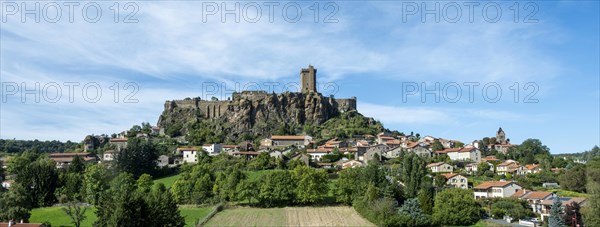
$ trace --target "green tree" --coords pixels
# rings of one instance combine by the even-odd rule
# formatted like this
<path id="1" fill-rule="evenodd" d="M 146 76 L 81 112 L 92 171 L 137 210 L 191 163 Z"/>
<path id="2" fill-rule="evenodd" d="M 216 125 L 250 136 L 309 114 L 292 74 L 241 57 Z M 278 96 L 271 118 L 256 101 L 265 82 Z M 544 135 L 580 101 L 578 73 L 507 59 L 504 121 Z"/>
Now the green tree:
<path id="1" fill-rule="evenodd" d="M 421 206 L 422 211 L 426 214 L 432 215 L 431 214 L 433 213 L 434 199 L 434 195 L 435 189 L 429 185 L 430 186 L 423 186 L 419 191 L 417 197 Z"/>
<path id="2" fill-rule="evenodd" d="M 586 226 L 600 226 L 600 215 L 598 215 L 600 212 L 600 157 L 596 157 L 587 162 L 587 191 L 590 196 L 587 198 L 586 205 L 582 209 L 583 220 Z M 597 146 L 594 148 L 598 148 Z"/>
<path id="3" fill-rule="evenodd" d="M 30 212 L 32 205 L 26 190 L 22 185 L 18 183 L 13 183 L 7 192 L 0 192 L 0 221 L 2 220 L 6 221 L 11 220 L 22 220 L 27 221 L 30 216 Z"/>
<path id="4" fill-rule="evenodd" d="M 536 163 L 536 155 L 550 156 L 549 148 L 542 144 L 541 140 L 535 139 L 527 139 L 520 145 L 509 148 L 509 150 L 507 153 L 507 157 L 518 161 L 521 163 Z"/>
<path id="5" fill-rule="evenodd" d="M 132 174 L 136 178 L 145 173 L 153 174 L 156 168 L 156 162 L 158 158 L 158 153 L 153 144 L 145 140 L 137 138 L 130 138 L 128 141 L 127 147 L 122 150 L 116 154 L 113 163 L 116 168 L 118 172 L 127 172 Z"/>
<path id="6" fill-rule="evenodd" d="M 565 227 L 565 223 L 563 221 L 561 217 L 562 205 L 561 201 L 560 201 L 558 195 L 554 200 L 553 204 L 551 208 L 550 215 L 548 219 L 548 226 L 551 227 Z"/>
<path id="7" fill-rule="evenodd" d="M 35 207 L 48 206 L 53 204 L 56 200 L 56 198 L 54 194 L 57 187 L 58 177 L 58 173 L 56 170 L 56 166 L 55 162 L 45 157 L 40 157 L 28 164 L 20 163 L 20 167 L 17 169 L 13 169 L 12 173 L 16 174 L 15 182 L 21 184 L 25 189 L 32 205 Z M 22 160 L 28 160 L 27 158 Z"/>
<path id="8" fill-rule="evenodd" d="M 482 162 L 478 164 L 477 169 L 477 175 L 482 176 L 485 172 L 490 170 L 490 165 L 486 162 Z"/>
<path id="9" fill-rule="evenodd" d="M 573 191 L 580 192 L 585 192 L 586 180 L 585 182 L 586 176 L 586 167 L 583 165 L 579 164 L 569 169 L 563 174 L 559 176 L 559 181 L 562 188 Z"/>
<path id="10" fill-rule="evenodd" d="M 136 183 L 138 191 L 144 194 L 149 193 L 151 190 L 154 183 L 152 179 L 152 176 L 148 174 L 142 174 L 136 181 Z"/>
<path id="11" fill-rule="evenodd" d="M 416 154 L 410 153 L 403 158 L 402 165 L 402 171 L 401 178 L 404 185 L 404 192 L 407 198 L 412 198 L 416 197 L 422 183 L 423 178 L 426 174 L 426 165 L 425 160 Z"/>
<path id="12" fill-rule="evenodd" d="M 278 171 L 272 171 L 262 176 L 259 185 L 260 185 L 258 199 L 261 204 L 267 207 L 277 206 L 281 205 L 285 205 L 290 203 L 295 200 L 294 194 L 295 183 L 292 179 L 290 172 L 288 171 L 276 170 Z"/>
<path id="13" fill-rule="evenodd" d="M 321 170 L 313 169 L 307 166 L 298 166 L 293 170 L 291 175 L 292 179 L 296 184 L 295 191 L 296 202 L 302 204 L 311 204 L 321 202 L 326 194 L 328 190 L 327 183 L 327 175 L 325 171 Z"/>
<path id="14" fill-rule="evenodd" d="M 170 191 L 161 183 L 153 187 L 147 198 L 147 200 L 149 211 L 149 216 L 147 216 L 152 218 L 150 226 L 155 227 L 183 227 L 185 224 L 185 220 L 181 215 L 177 205 Z"/>
<path id="15" fill-rule="evenodd" d="M 450 188 L 452 189 L 447 189 L 437 194 L 435 198 L 435 205 L 434 205 L 432 218 L 435 223 L 441 225 L 471 225 L 479 221 L 481 209 L 479 203 L 474 199 L 472 191 L 458 188 Z"/>
<path id="16" fill-rule="evenodd" d="M 504 218 L 504 216 L 508 216 L 514 219 L 521 219 L 530 216 L 534 216 L 533 212 L 528 208 L 528 204 L 526 202 L 511 198 L 502 198 L 493 201 L 491 205 L 491 212 L 494 217 L 500 219 Z"/>
<path id="17" fill-rule="evenodd" d="M 432 151 L 439 151 L 444 150 L 444 148 L 440 141 L 436 139 L 431 146 Z"/>
<path id="18" fill-rule="evenodd" d="M 412 199 L 405 200 L 403 205 L 399 208 L 398 212 L 401 216 L 402 215 L 410 217 L 411 222 L 407 223 L 403 223 L 407 226 L 431 226 L 431 217 L 423 212 L 421 209 L 421 206 L 418 199 L 414 198 Z"/>
<path id="19" fill-rule="evenodd" d="M 74 156 L 71 163 L 68 167 L 68 171 L 71 173 L 81 173 L 85 170 L 85 166 L 83 158 L 77 155 L 75 156 Z"/>
<path id="20" fill-rule="evenodd" d="M 152 224 L 148 206 L 141 194 L 136 191 L 136 183 L 133 177 L 130 173 L 121 173 L 111 181 L 111 185 L 110 189 L 103 193 L 96 211 L 97 219 L 93 226 L 151 226 Z"/>
<path id="21" fill-rule="evenodd" d="M 236 192 L 237 190 L 236 196 L 237 200 L 243 201 L 245 200 L 250 205 L 253 199 L 257 199 L 257 195 L 256 193 L 259 189 L 256 181 L 255 181 L 247 179 L 242 181 L 237 185 Z"/>
<path id="22" fill-rule="evenodd" d="M 64 184 L 60 189 L 62 196 L 68 201 L 82 201 L 84 194 L 83 190 L 84 182 L 83 177 L 82 179 L 82 174 L 76 173 L 71 173 L 67 172 L 63 174 L 62 175 L 62 181 Z"/>
<path id="23" fill-rule="evenodd" d="M 85 197 L 87 202 L 93 205 L 98 205 L 101 194 L 107 189 L 109 188 L 109 181 L 110 177 L 108 171 L 105 166 L 99 165 L 89 165 L 86 169 L 83 175 L 84 183 L 84 187 Z"/>
<path id="24" fill-rule="evenodd" d="M 274 161 L 272 157 L 266 152 L 261 152 L 257 157 L 251 160 L 249 164 L 249 168 L 256 170 L 262 170 L 271 169 L 275 168 Z"/>
<path id="25" fill-rule="evenodd" d="M 82 222 L 87 218 L 85 214 L 86 210 L 87 212 L 87 207 L 81 205 L 77 202 L 72 201 L 68 203 L 67 202 L 67 206 L 62 208 L 63 212 L 71 219 L 71 224 L 72 222 L 75 227 L 80 227 Z"/>

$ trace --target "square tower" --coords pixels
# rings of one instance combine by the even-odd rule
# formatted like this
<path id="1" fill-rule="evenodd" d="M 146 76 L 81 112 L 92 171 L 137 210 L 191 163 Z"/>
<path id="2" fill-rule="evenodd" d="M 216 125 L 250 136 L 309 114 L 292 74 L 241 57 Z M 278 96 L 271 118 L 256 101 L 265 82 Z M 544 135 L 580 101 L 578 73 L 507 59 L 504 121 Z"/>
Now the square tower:
<path id="1" fill-rule="evenodd" d="M 316 69 L 311 65 L 310 64 L 308 68 L 302 68 L 300 73 L 301 79 L 300 83 L 301 83 L 300 89 L 301 88 L 301 93 L 317 92 L 316 85 L 316 77 L 317 69 Z"/>

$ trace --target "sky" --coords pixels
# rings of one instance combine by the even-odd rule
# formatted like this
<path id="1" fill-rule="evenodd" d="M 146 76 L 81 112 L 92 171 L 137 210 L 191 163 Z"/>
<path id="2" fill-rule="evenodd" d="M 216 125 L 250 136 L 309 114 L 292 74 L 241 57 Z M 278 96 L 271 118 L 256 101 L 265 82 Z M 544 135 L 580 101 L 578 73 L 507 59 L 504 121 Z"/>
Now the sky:
<path id="1" fill-rule="evenodd" d="M 0 31 L 0 106 L 0 139 L 81 140 L 88 134 L 110 134 L 122 131 L 142 122 L 156 123 L 166 100 L 194 97 L 227 99 L 234 90 L 296 91 L 300 69 L 312 64 L 317 70 L 318 92 L 340 98 L 357 97 L 359 112 L 380 121 L 389 129 L 469 142 L 494 135 L 500 126 L 514 145 L 532 137 L 539 139 L 554 153 L 582 152 L 600 144 L 600 3 L 596 1 L 489 1 L 481 2 L 419 1 L 299 1 L 295 2 L 203 1 L 105 1 L 80 2 L 46 1 L 2 1 Z"/>

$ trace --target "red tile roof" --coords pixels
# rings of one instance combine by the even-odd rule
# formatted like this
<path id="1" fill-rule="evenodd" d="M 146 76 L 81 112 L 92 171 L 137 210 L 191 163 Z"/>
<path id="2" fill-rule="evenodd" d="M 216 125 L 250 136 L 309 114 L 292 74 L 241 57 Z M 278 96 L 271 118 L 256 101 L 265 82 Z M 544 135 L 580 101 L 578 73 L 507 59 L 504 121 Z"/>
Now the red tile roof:
<path id="1" fill-rule="evenodd" d="M 198 148 L 193 147 L 190 147 L 186 148 L 177 148 L 177 151 L 198 151 Z"/>
<path id="2" fill-rule="evenodd" d="M 525 167 L 526 168 L 529 170 L 532 170 L 540 166 L 539 164 L 526 164 Z"/>
<path id="3" fill-rule="evenodd" d="M 520 189 L 516 191 L 511 197 L 519 198 L 528 193 L 532 191 L 524 189 Z"/>
<path id="4" fill-rule="evenodd" d="M 440 175 L 444 176 L 446 179 L 449 179 L 459 175 L 460 174 L 454 173 L 445 173 Z"/>
<path id="5" fill-rule="evenodd" d="M 553 194 L 552 192 L 538 191 L 533 191 L 523 196 L 522 198 L 527 199 L 535 199 L 539 200 L 544 199 L 552 195 Z"/>
<path id="6" fill-rule="evenodd" d="M 492 187 L 505 187 L 509 185 L 515 183 L 511 181 L 486 181 L 488 182 L 484 182 L 474 187 L 476 189 L 488 189 Z"/>
<path id="7" fill-rule="evenodd" d="M 483 158 L 482 159 L 482 160 L 489 161 L 496 161 L 500 160 L 495 157 L 497 156 L 487 156 Z"/>

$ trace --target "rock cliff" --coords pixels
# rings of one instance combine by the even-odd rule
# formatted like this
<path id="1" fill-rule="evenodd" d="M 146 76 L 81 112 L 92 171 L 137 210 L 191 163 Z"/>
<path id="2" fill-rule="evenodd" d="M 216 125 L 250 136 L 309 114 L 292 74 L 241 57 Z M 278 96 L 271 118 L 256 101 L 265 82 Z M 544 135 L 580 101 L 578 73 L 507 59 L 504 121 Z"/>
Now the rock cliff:
<path id="1" fill-rule="evenodd" d="M 332 97 L 325 97 L 316 92 L 304 93 L 296 93 L 288 92 L 279 94 L 260 92 L 243 92 L 233 94 L 232 100 L 224 101 L 205 101 L 198 98 L 175 101 L 169 101 L 165 102 L 165 108 L 158 121 L 158 126 L 164 129 L 164 133 L 170 136 L 184 136 L 189 139 L 199 135 L 201 142 L 215 142 L 238 141 L 243 137 L 259 138 L 275 134 L 283 129 L 287 133 L 292 134 L 301 133 L 306 125 L 317 127 L 327 121 L 344 113 L 356 112 L 356 99 L 336 99 Z M 369 118 L 366 122 L 373 124 L 379 123 Z"/>

